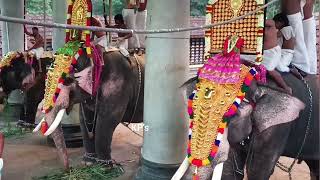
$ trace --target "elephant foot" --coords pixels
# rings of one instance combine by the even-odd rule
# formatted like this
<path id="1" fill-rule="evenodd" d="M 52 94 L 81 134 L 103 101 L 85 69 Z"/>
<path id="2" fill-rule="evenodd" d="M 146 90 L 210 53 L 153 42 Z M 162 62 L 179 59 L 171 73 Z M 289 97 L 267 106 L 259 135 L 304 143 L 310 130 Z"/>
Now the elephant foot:
<path id="1" fill-rule="evenodd" d="M 84 155 L 81 163 L 86 166 L 91 166 L 97 163 L 96 158 L 96 154 L 94 153 L 85 153 Z"/>

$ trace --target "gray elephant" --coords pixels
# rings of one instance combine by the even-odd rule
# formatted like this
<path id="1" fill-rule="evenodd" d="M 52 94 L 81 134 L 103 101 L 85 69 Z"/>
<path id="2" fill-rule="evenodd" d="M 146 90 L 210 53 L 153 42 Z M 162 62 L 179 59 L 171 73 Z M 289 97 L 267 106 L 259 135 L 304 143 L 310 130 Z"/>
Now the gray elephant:
<path id="1" fill-rule="evenodd" d="M 127 58 L 117 51 L 103 54 L 104 65 L 102 69 L 100 87 L 97 92 L 97 96 L 92 96 L 78 85 L 82 83 L 88 83 L 86 76 L 90 67 L 90 61 L 85 54 L 79 58 L 75 66 L 74 78 L 68 78 L 62 87 L 54 107 L 45 115 L 45 119 L 49 126 L 45 135 L 51 134 L 57 148 L 59 156 L 63 160 L 65 168 L 69 168 L 68 156 L 63 137 L 61 126 L 57 126 L 61 120 L 61 112 L 65 111 L 69 112 L 74 104 L 81 103 L 80 114 L 80 122 L 83 135 L 83 139 L 85 151 L 85 155 L 83 159 L 85 164 L 98 163 L 108 165 L 112 165 L 111 154 L 111 144 L 113 132 L 119 123 L 124 122 L 135 123 L 142 122 L 143 118 L 144 74 L 144 62 L 134 57 Z"/>
<path id="2" fill-rule="evenodd" d="M 233 117 L 228 126 L 228 135 L 225 137 L 226 141 L 219 152 L 217 157 L 211 165 L 198 170 L 201 179 L 212 179 L 212 173 L 217 164 L 223 162 L 223 172 L 221 178 L 223 180 L 243 179 L 244 175 L 243 170 L 245 165 L 247 165 L 247 173 L 249 180 L 267 180 L 272 174 L 276 163 L 281 155 L 295 158 L 300 150 L 305 135 L 311 108 L 310 102 L 312 102 L 312 112 L 306 141 L 299 158 L 306 161 L 311 171 L 311 176 L 315 179 L 319 179 L 319 159 L 320 155 L 319 148 L 319 89 L 318 78 L 314 76 L 307 77 L 307 83 L 311 91 L 311 95 L 304 83 L 291 74 L 284 75 L 286 81 L 292 88 L 294 97 L 285 93 L 275 85 L 272 81 L 268 81 L 268 85 L 263 85 L 253 82 L 249 90 L 246 95 L 246 99 L 250 100 L 250 102 L 242 102 L 235 117 Z M 189 168 L 182 179 L 187 179 L 192 177 L 193 169 Z M 191 79 L 185 84 L 194 83 L 195 79 Z M 194 88 L 190 85 L 189 92 Z M 241 145 L 245 141 L 246 145 Z M 312 97 L 312 101 L 308 98 Z M 246 138 L 250 135 L 250 139 Z"/>
<path id="3" fill-rule="evenodd" d="M 304 83 L 293 76 L 289 74 L 284 77 L 286 81 L 293 89 L 293 95 L 299 99 L 304 103 L 305 107 L 300 113 L 298 119 L 296 116 L 297 106 L 301 106 L 298 102 L 288 106 L 281 106 L 287 104 L 287 95 L 274 90 L 269 87 L 257 86 L 253 85 L 248 98 L 255 102 L 255 107 L 247 103 L 242 104 L 238 114 L 229 124 L 228 138 L 231 148 L 228 159 L 225 163 L 222 179 L 228 180 L 243 179 L 244 175 L 243 171 L 246 164 L 247 175 L 249 180 L 267 180 L 272 175 L 277 162 L 280 156 L 285 156 L 293 158 L 298 157 L 299 160 L 304 160 L 310 168 L 312 180 L 319 180 L 319 160 L 320 156 L 319 147 L 319 79 L 315 76 L 311 76 L 307 77 L 307 83 L 310 88 L 310 92 Z M 246 138 L 250 135 L 249 139 Z"/>

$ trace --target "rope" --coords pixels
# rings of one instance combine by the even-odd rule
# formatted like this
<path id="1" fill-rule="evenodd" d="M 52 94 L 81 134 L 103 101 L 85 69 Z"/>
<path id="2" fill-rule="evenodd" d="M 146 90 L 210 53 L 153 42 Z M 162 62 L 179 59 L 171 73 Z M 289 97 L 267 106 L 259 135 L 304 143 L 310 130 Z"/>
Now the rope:
<path id="1" fill-rule="evenodd" d="M 110 28 L 96 27 L 92 27 L 73 25 L 54 23 L 36 22 L 23 19 L 5 16 L 0 16 L 0 21 L 2 21 L 14 23 L 25 24 L 38 26 L 42 26 L 51 28 L 70 29 L 82 30 L 97 31 L 111 32 L 120 33 L 126 33 L 145 34 L 149 34 L 170 33 L 181 32 L 192 31 L 196 30 L 209 29 L 217 26 L 221 26 L 227 24 L 237 21 L 254 14 L 276 2 L 280 0 L 272 0 L 266 4 L 244 15 L 232 18 L 232 19 L 225 21 L 211 24 L 202 26 L 189 27 L 185 28 L 161 29 L 144 30 L 134 29 L 124 29 Z"/>

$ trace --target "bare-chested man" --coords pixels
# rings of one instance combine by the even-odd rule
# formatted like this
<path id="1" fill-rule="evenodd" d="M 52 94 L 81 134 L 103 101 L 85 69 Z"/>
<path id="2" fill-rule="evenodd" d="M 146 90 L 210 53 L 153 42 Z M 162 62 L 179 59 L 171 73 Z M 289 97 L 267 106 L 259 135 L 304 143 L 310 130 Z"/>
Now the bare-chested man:
<path id="1" fill-rule="evenodd" d="M 26 51 L 31 52 L 35 54 L 37 59 L 41 59 L 40 58 L 44 51 L 44 41 L 43 37 L 39 34 L 39 31 L 37 27 L 33 27 L 32 29 L 32 33 L 28 32 L 27 28 L 24 25 L 24 32 L 28 35 L 34 37 L 34 40 L 35 42 L 31 48 Z"/>
<path id="2" fill-rule="evenodd" d="M 281 60 L 281 48 L 278 44 L 278 36 L 277 38 L 278 31 L 273 20 L 266 20 L 264 31 L 264 53 L 263 57 L 264 59 L 263 64 L 266 68 L 268 71 L 268 73 L 274 80 L 278 85 L 280 87 L 286 91 L 287 93 L 292 94 L 292 90 L 285 82 L 281 75 L 276 69 L 279 64 Z"/>

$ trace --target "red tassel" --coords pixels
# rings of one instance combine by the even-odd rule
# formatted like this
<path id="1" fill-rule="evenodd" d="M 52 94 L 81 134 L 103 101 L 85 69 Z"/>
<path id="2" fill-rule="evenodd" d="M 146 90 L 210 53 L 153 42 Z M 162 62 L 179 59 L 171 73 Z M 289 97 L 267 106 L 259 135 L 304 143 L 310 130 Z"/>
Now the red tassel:
<path id="1" fill-rule="evenodd" d="M 194 174 L 193 172 L 192 180 L 200 180 L 200 177 L 198 175 L 198 167 L 196 167 Z"/>
<path id="2" fill-rule="evenodd" d="M 43 121 L 45 122 L 42 122 L 41 127 L 41 133 L 44 134 L 46 134 L 44 133 L 48 130 L 48 126 L 47 122 Z"/>

